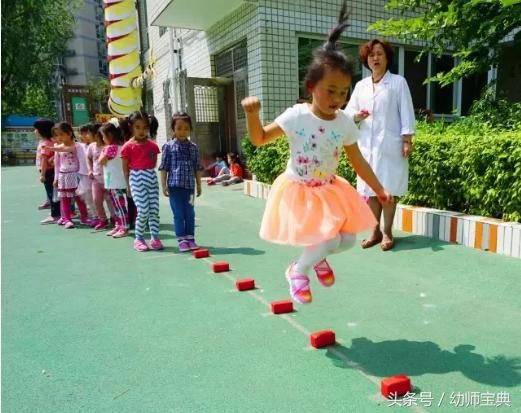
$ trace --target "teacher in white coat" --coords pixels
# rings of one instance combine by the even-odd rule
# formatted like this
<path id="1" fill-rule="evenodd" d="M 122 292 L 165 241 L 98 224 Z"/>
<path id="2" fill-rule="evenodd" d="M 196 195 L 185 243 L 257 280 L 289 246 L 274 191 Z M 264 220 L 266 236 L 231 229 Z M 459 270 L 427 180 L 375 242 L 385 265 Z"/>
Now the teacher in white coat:
<path id="1" fill-rule="evenodd" d="M 371 76 L 365 78 L 357 83 L 345 110 L 360 126 L 360 135 L 358 143 L 362 154 L 388 192 L 397 197 L 404 195 L 408 188 L 408 158 L 412 152 L 412 137 L 415 132 L 415 118 L 411 95 L 406 80 L 401 76 L 389 72 L 393 57 L 393 49 L 388 42 L 376 38 L 360 46 L 359 54 L 361 62 L 372 72 Z M 362 242 L 362 248 L 368 248 L 380 243 L 382 250 L 386 251 L 394 247 L 392 228 L 397 202 L 383 206 L 379 203 L 375 193 L 371 189 L 361 178 L 357 176 L 357 191 L 363 196 L 368 198 L 368 203 L 378 222 L 369 238 Z M 384 224 L 383 233 L 380 226 L 382 211 Z"/>

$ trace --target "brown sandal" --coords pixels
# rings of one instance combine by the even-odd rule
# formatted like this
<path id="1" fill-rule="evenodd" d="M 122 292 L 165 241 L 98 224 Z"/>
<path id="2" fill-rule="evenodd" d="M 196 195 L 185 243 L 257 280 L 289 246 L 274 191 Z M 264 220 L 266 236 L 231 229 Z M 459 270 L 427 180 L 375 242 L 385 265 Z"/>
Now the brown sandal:
<path id="1" fill-rule="evenodd" d="M 381 242 L 383 238 L 383 234 L 380 233 L 380 236 L 376 238 L 370 239 L 364 239 L 361 244 L 362 249 L 366 249 L 374 246 L 380 243 L 382 243 Z"/>
<path id="2" fill-rule="evenodd" d="M 382 251 L 387 251 L 393 248 L 395 244 L 395 242 L 394 238 L 392 239 L 387 241 L 381 242 L 381 247 Z"/>

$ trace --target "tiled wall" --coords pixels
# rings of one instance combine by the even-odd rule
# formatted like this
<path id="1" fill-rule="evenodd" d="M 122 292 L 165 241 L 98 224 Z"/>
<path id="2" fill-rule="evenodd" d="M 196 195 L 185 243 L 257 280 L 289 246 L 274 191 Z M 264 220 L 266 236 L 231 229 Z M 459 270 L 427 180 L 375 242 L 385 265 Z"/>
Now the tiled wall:
<path id="1" fill-rule="evenodd" d="M 177 29 L 177 34 L 181 37 L 183 66 L 190 77 L 210 77 L 216 73 L 212 66 L 212 57 L 246 39 L 248 51 L 248 93 L 259 97 L 262 102 L 261 116 L 265 122 L 272 120 L 286 108 L 294 104 L 298 96 L 298 36 L 313 37 L 325 40 L 328 32 L 335 24 L 342 0 L 251 0 L 245 2 L 234 11 L 204 32 Z M 391 16 L 383 10 L 387 0 L 349 1 L 348 7 L 351 13 L 349 21 L 350 25 L 343 36 L 343 41 L 359 44 L 371 37 L 367 30 L 367 25 L 378 19 Z M 158 106 L 163 104 L 163 94 L 162 85 L 165 78 L 170 75 L 171 60 L 168 54 L 168 32 L 159 39 L 158 27 L 150 27 L 150 38 L 157 60 L 157 76 L 153 83 L 156 112 L 163 110 Z M 148 0 L 148 13 L 150 22 L 168 0 Z M 239 119 L 237 127 L 239 138 L 245 131 L 244 120 Z M 160 125 L 160 133 L 164 134 L 166 129 L 159 115 Z"/>
<path id="2" fill-rule="evenodd" d="M 263 105 L 262 116 L 265 121 L 271 121 L 286 108 L 294 104 L 298 96 L 298 36 L 310 36 L 324 38 L 335 23 L 341 4 L 341 0 L 333 0 L 316 2 L 311 0 L 260 0 L 245 4 L 210 28 L 207 33 L 210 56 L 247 37 L 248 47 L 248 75 L 249 93 L 260 98 Z M 385 0 L 349 2 L 350 13 L 350 27 L 346 30 L 343 40 L 358 44 L 370 37 L 366 26 L 377 19 L 391 16 L 384 11 Z"/>

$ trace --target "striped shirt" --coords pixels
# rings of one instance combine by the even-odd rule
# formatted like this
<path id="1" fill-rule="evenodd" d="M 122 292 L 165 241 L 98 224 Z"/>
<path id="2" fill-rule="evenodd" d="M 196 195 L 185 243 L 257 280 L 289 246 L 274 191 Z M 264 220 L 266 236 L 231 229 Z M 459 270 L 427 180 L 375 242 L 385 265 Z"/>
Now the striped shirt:
<path id="1" fill-rule="evenodd" d="M 169 187 L 177 187 L 191 189 L 195 189 L 195 173 L 204 169 L 200 162 L 198 146 L 190 140 L 181 141 L 174 138 L 163 146 L 162 160 L 159 169 L 167 171 L 168 175 L 167 183 Z"/>

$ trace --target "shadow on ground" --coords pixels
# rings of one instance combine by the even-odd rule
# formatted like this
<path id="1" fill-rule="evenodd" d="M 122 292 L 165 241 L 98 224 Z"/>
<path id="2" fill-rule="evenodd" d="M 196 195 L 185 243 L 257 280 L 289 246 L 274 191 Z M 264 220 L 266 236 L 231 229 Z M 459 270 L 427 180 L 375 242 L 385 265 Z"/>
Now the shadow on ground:
<path id="1" fill-rule="evenodd" d="M 378 342 L 374 342 L 366 338 L 353 338 L 351 348 L 336 344 L 335 349 L 342 353 L 348 360 L 358 365 L 363 371 L 378 377 L 385 377 L 397 374 L 405 374 L 411 376 L 419 376 L 425 374 L 440 374 L 454 372 L 460 372 L 466 377 L 476 382 L 499 387 L 513 387 L 521 384 L 521 358 L 510 358 L 500 355 L 489 358 L 474 352 L 475 346 L 467 344 L 457 345 L 452 351 L 443 350 L 435 343 L 429 341 L 425 342 L 402 340 L 394 340 Z M 332 360 L 335 366 L 343 368 L 349 368 L 335 353 L 328 349 L 325 355 Z"/>

